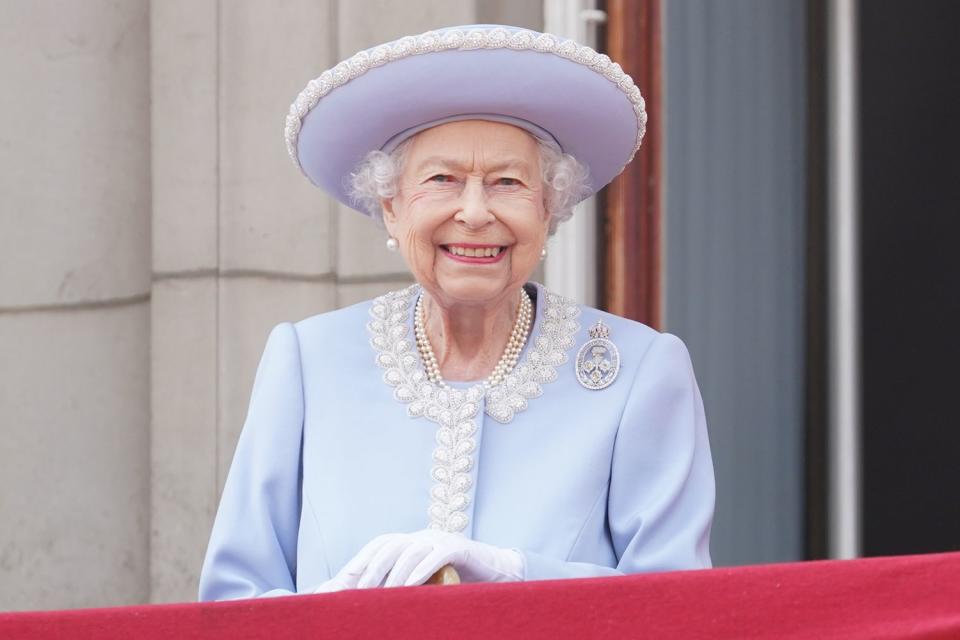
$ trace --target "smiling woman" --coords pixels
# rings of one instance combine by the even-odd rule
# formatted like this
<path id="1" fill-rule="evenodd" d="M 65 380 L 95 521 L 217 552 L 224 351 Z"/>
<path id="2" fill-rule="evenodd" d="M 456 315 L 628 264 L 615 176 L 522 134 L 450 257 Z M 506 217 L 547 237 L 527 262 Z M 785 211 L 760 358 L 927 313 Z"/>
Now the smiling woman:
<path id="1" fill-rule="evenodd" d="M 288 114 L 286 136 L 290 155 L 311 181 L 341 201 L 382 221 L 389 235 L 387 246 L 400 251 L 418 284 L 357 305 L 273 329 L 260 364 L 247 418 L 226 484 L 201 576 L 201 599 L 213 599 L 421 584 L 444 565 L 452 565 L 466 582 L 597 576 L 709 566 L 709 534 L 714 498 L 713 472 L 702 404 L 685 346 L 677 338 L 555 295 L 529 280 L 551 234 L 578 201 L 605 185 L 628 163 L 643 137 L 646 117 L 640 92 L 614 62 L 584 46 L 522 29 L 478 26 L 432 32 L 363 51 L 307 84 Z M 399 103 L 390 99 L 402 87 L 417 87 L 417 100 Z"/>
<path id="2" fill-rule="evenodd" d="M 441 368 L 450 380 L 482 379 L 498 362 L 523 297 L 520 290 L 537 265 L 546 239 L 550 216 L 546 208 L 537 145 L 529 134 L 513 125 L 477 120 L 446 123 L 421 132 L 412 139 L 395 197 L 382 200 L 384 220 L 389 233 L 399 241 L 399 248 L 423 292 L 426 329 Z"/>

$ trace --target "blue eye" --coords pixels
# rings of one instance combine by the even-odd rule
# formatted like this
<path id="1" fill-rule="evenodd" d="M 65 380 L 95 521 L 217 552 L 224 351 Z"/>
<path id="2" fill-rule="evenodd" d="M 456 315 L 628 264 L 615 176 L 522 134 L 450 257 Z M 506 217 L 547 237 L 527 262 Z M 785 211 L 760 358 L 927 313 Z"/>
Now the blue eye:
<path id="1" fill-rule="evenodd" d="M 507 177 L 503 177 L 498 179 L 497 184 L 503 186 L 517 186 L 521 184 L 519 179 Z"/>
<path id="2" fill-rule="evenodd" d="M 431 177 L 427 180 L 431 182 L 442 183 L 448 183 L 453 181 L 452 176 L 445 174 L 437 174 Z"/>

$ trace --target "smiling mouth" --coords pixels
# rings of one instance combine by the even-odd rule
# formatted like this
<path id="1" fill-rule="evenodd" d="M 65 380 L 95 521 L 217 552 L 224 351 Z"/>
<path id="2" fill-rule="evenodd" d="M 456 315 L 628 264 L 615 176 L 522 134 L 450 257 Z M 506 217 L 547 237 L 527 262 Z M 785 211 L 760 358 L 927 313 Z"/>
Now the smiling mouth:
<path id="1" fill-rule="evenodd" d="M 450 257 L 461 262 L 480 263 L 490 263 L 499 261 L 507 251 L 508 246 L 486 245 L 454 245 L 440 245 L 441 249 Z"/>

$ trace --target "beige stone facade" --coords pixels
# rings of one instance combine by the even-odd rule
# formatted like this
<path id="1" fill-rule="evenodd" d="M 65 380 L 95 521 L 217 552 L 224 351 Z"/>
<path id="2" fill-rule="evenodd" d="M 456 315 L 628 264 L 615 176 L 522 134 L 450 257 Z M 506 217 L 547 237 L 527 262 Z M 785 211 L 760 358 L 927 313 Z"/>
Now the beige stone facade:
<path id="1" fill-rule="evenodd" d="M 456 23 L 497 22 L 542 28 L 540 0 L 379 0 L 145 0 L 62 2 L 51 0 L 11 0 L 0 5 L 0 123 L 0 445 L 0 610 L 77 607 L 192 600 L 219 493 L 242 425 L 255 367 L 270 327 L 281 321 L 295 320 L 367 298 L 410 281 L 401 260 L 383 250 L 384 233 L 363 217 L 334 203 L 302 178 L 286 157 L 281 128 L 290 101 L 309 79 L 356 50 L 398 36 Z"/>

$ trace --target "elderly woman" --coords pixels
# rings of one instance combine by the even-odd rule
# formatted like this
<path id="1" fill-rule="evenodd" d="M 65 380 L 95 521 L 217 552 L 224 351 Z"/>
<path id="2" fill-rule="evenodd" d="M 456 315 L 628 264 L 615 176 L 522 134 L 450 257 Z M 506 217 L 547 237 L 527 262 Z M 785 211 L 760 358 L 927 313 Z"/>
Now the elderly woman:
<path id="1" fill-rule="evenodd" d="M 714 480 L 702 404 L 686 349 L 680 339 L 557 296 L 528 280 L 545 253 L 547 239 L 577 202 L 609 182 L 629 161 L 641 141 L 646 118 L 640 93 L 619 67 L 587 47 L 520 28 L 478 26 L 432 32 L 363 51 L 310 83 L 291 108 L 286 133 L 290 154 L 310 180 L 340 200 L 384 221 L 388 249 L 400 251 L 418 284 L 380 298 L 273 329 L 258 370 L 248 414 L 223 493 L 201 577 L 200 598 L 219 599 L 425 583 L 442 566 L 453 565 L 463 581 L 508 581 L 601 576 L 710 566 L 708 543 L 714 500 Z"/>

